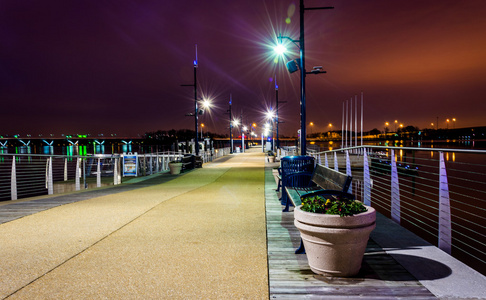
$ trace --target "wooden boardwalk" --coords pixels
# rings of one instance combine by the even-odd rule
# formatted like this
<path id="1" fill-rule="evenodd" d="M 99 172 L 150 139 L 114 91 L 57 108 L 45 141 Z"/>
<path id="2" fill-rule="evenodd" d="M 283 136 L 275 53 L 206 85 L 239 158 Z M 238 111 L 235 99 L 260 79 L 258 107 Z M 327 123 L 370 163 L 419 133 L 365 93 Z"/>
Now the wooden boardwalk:
<path id="1" fill-rule="evenodd" d="M 365 255 L 360 273 L 352 278 L 334 278 L 317 275 L 311 271 L 305 254 L 294 254 L 295 249 L 300 245 L 300 235 L 293 223 L 293 212 L 283 213 L 281 204 L 275 191 L 276 185 L 271 169 L 267 168 L 266 177 L 266 201 L 267 223 L 269 282 L 270 299 L 436 299 L 436 297 L 419 282 L 389 255 L 376 243 L 370 239 Z"/>

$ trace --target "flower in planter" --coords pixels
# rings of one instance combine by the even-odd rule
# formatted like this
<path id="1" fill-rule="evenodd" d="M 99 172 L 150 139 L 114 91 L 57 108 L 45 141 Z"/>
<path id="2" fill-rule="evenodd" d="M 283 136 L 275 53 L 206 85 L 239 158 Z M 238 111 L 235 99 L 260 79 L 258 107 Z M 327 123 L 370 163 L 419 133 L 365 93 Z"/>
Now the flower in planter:
<path id="1" fill-rule="evenodd" d="M 344 195 L 321 195 L 311 194 L 309 195 L 305 195 L 301 197 L 302 203 L 301 210 L 308 212 L 325 214 L 340 215 L 341 217 L 346 216 L 350 216 L 361 213 L 367 211 L 366 207 L 360 202 L 356 200 L 352 197 Z"/>

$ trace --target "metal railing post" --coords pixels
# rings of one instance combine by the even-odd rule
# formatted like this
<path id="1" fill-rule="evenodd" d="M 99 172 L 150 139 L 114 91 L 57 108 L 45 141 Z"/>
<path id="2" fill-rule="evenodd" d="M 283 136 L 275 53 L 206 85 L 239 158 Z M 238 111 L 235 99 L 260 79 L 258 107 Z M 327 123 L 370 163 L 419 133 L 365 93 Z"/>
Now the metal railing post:
<path id="1" fill-rule="evenodd" d="M 75 190 L 78 191 L 80 190 L 80 179 L 81 175 L 80 164 L 81 158 L 78 157 L 76 160 L 75 180 Z"/>
<path id="2" fill-rule="evenodd" d="M 53 178 L 52 173 L 53 175 L 52 168 L 52 157 L 53 156 L 49 157 L 47 161 L 46 172 L 46 187 L 48 190 L 48 195 L 52 195 L 53 193 Z"/>
<path id="3" fill-rule="evenodd" d="M 118 158 L 114 158 L 113 167 L 114 168 L 113 171 L 114 176 L 113 181 L 114 185 L 118 185 L 119 184 L 118 181 Z"/>
<path id="4" fill-rule="evenodd" d="M 442 250 L 451 255 L 451 246 L 452 242 L 451 233 L 451 225 L 450 204 L 449 189 L 446 169 L 443 152 L 439 152 L 440 159 L 439 188 L 439 228 L 438 247 Z"/>
<path id="5" fill-rule="evenodd" d="M 16 166 L 15 161 L 16 157 L 14 155 L 12 158 L 11 177 L 11 200 L 17 200 L 17 189 L 16 172 Z"/>
<path id="6" fill-rule="evenodd" d="M 391 151 L 391 219 L 400 224 L 400 196 L 398 176 L 395 154 L 395 153 L 393 149 Z"/>
<path id="7" fill-rule="evenodd" d="M 346 152 L 346 175 L 351 176 L 352 176 L 351 167 L 350 159 L 349 155 L 349 151 L 347 149 Z M 352 181 L 349 187 L 348 192 L 348 193 L 352 194 L 353 192 L 353 184 Z"/>
<path id="8" fill-rule="evenodd" d="M 363 169 L 364 185 L 363 190 L 364 188 L 364 193 L 363 197 L 364 201 L 363 200 L 364 204 L 370 206 L 371 204 L 371 184 L 370 171 L 369 167 L 367 151 L 365 149 L 363 157 Z"/>
<path id="9" fill-rule="evenodd" d="M 98 158 L 97 165 L 97 187 L 101 187 L 101 170 L 100 166 L 101 162 L 101 158 Z"/>
<path id="10" fill-rule="evenodd" d="M 339 169 L 337 157 L 337 152 L 334 152 L 334 167 L 335 171 L 339 171 Z"/>
<path id="11" fill-rule="evenodd" d="M 67 169 L 68 171 L 67 162 L 67 158 L 65 158 L 64 161 L 64 181 L 67 181 L 68 179 L 68 173 Z"/>

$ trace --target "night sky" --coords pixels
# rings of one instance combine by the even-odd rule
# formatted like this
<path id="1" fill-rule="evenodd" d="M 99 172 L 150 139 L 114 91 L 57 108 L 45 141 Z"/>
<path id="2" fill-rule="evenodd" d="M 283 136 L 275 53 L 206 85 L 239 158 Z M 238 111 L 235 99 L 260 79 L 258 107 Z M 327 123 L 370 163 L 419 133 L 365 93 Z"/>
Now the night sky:
<path id="1" fill-rule="evenodd" d="M 273 78 L 276 74 L 279 90 L 279 109 L 281 134 L 294 135 L 299 127 L 300 115 L 299 72 L 289 74 L 283 63 L 298 56 L 298 47 L 287 45 L 294 53 L 276 63 L 272 48 L 279 33 L 298 40 L 299 30 L 298 1 L 274 0 L 224 1 L 176 0 L 132 0 L 0 0 L 0 134 L 45 134 L 116 134 L 120 136 L 135 136 L 149 131 L 194 128 L 194 118 L 184 116 L 195 109 L 193 88 L 180 85 L 193 83 L 193 63 L 196 43 L 198 50 L 198 94 L 212 99 L 215 106 L 210 113 L 200 117 L 207 131 L 226 133 L 228 124 L 228 101 L 232 93 L 234 115 L 242 116 L 245 123 L 255 122 L 261 127 L 266 109 L 276 104 Z M 383 129 L 385 121 L 426 128 L 439 120 L 439 127 L 446 128 L 446 118 L 456 118 L 455 128 L 486 125 L 486 0 L 449 1 L 355 0 L 306 0 L 305 7 L 334 6 L 333 10 L 305 11 L 306 67 L 309 72 L 313 66 L 323 66 L 327 74 L 307 76 L 307 120 L 315 124 L 308 132 L 327 131 L 331 122 L 335 130 L 341 130 L 343 101 L 364 95 L 364 130 Z"/>

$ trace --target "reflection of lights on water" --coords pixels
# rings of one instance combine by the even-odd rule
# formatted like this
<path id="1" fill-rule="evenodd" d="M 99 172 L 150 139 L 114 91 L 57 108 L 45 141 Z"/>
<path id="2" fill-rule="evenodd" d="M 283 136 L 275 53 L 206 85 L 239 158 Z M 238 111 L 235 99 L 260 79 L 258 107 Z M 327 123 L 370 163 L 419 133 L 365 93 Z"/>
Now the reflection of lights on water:
<path id="1" fill-rule="evenodd" d="M 455 162 L 455 152 L 452 152 L 451 154 L 448 152 L 446 152 L 446 161 L 452 160 L 452 162 Z"/>

